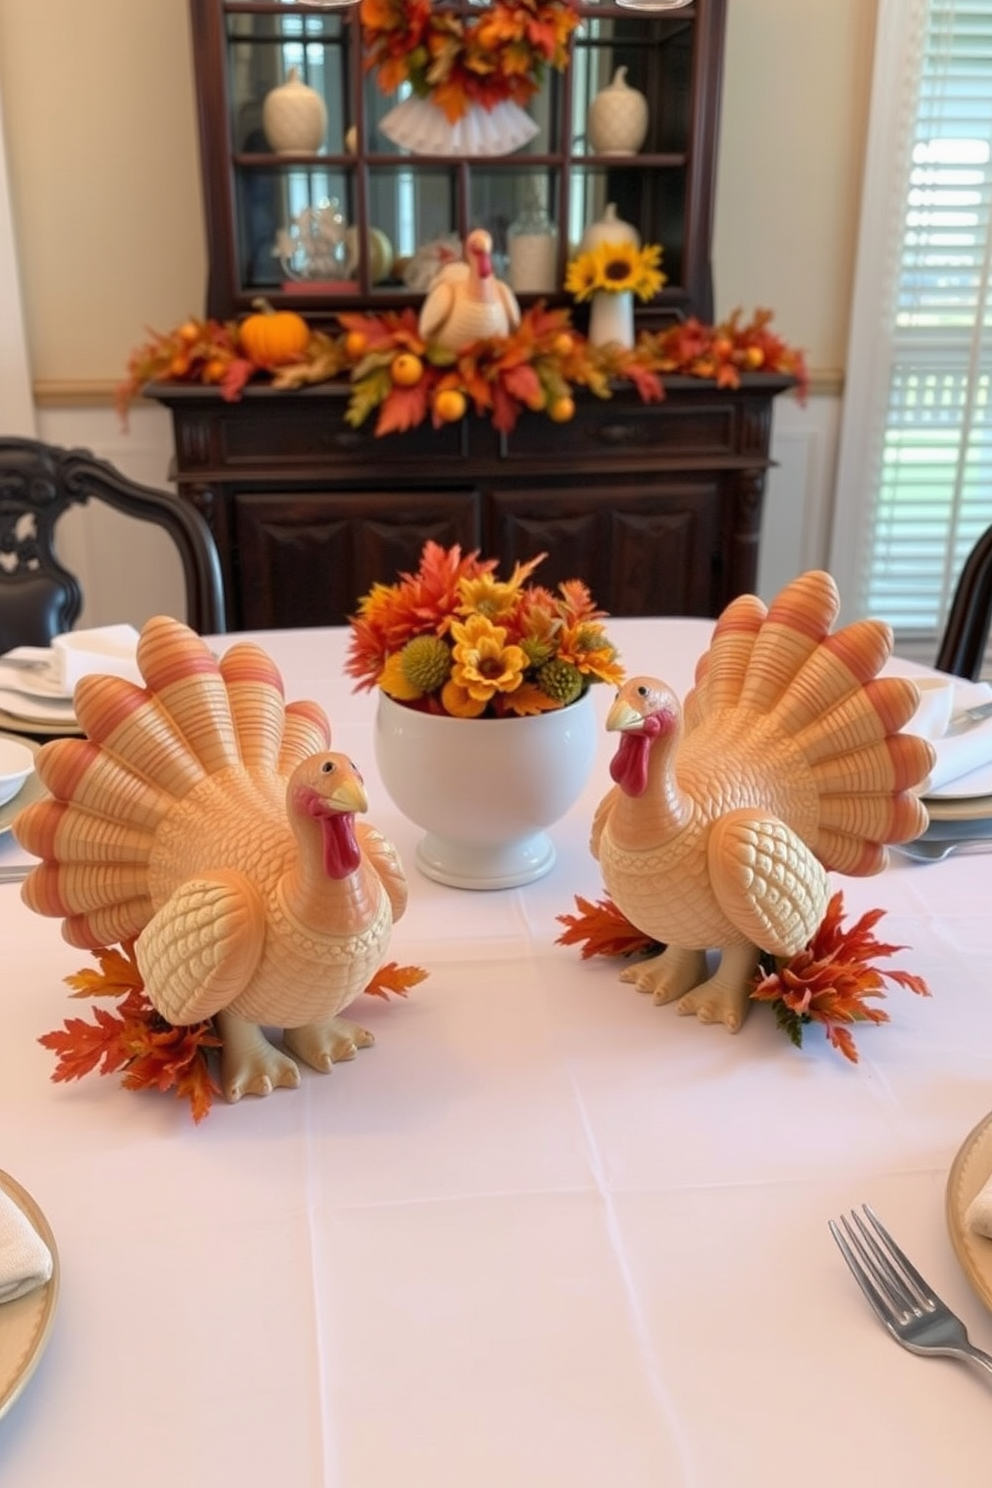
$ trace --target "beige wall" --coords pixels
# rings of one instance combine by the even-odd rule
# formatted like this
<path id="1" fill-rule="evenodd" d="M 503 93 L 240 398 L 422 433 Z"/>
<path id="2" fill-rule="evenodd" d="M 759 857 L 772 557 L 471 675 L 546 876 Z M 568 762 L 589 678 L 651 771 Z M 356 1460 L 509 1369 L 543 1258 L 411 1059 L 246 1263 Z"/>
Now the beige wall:
<path id="1" fill-rule="evenodd" d="M 0 85 L 31 368 L 36 383 L 116 381 L 147 327 L 168 328 L 204 306 L 205 264 L 186 0 L 0 0 Z M 783 336 L 806 349 L 812 368 L 830 374 L 844 365 L 876 0 L 730 0 L 714 260 L 718 312 L 769 305 Z"/>

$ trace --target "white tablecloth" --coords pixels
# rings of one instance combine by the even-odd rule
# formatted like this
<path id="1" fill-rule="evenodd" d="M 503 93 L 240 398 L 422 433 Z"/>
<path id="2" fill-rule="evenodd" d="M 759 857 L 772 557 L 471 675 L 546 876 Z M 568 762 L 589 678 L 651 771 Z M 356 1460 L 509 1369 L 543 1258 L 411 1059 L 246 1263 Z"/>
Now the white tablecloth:
<path id="1" fill-rule="evenodd" d="M 961 857 L 933 867 L 897 863 L 875 880 L 840 880 L 849 914 L 885 906 L 880 935 L 910 947 L 887 963 L 925 976 L 933 998 L 891 989 L 891 1025 L 859 1030 L 860 1065 L 847 1064 L 813 1027 L 798 1052 L 757 1006 L 738 1036 L 681 1017 L 618 982 L 618 965 L 554 945 L 574 895 L 603 892 L 586 844 L 593 806 L 607 786 L 608 735 L 587 797 L 553 832 L 560 857 L 550 876 L 524 889 L 479 895 L 433 885 L 412 867 L 417 829 L 397 816 L 378 782 L 369 738 L 374 698 L 353 694 L 341 671 L 346 632 L 310 631 L 265 636 L 294 696 L 313 696 L 330 708 L 337 745 L 360 761 L 370 786 L 371 818 L 394 838 L 410 868 L 411 908 L 395 930 L 390 955 L 431 973 L 406 1001 L 364 999 L 360 1012 L 378 1043 L 326 1077 L 305 1070 L 301 1089 L 215 1109 L 198 1129 L 181 1101 L 121 1091 L 116 1076 L 53 1085 L 53 1057 L 37 1039 L 77 1011 L 62 980 L 88 960 L 61 940 L 59 924 L 28 913 L 15 886 L 0 888 L 0 1164 L 31 1192 L 49 1218 L 61 1250 L 62 1290 L 55 1332 L 35 1378 L 0 1426 L 2 1488 L 410 1488 L 837 1488 L 837 1484 L 956 1488 L 989 1483 L 992 1397 L 988 1383 L 955 1362 L 918 1359 L 896 1347 L 870 1313 L 828 1235 L 827 1218 L 868 1199 L 989 1351 L 992 1322 L 957 1264 L 944 1222 L 944 1181 L 957 1148 L 992 1105 L 992 857 Z M 612 622 L 628 670 L 663 674 L 684 690 L 710 627 L 698 620 Z"/>

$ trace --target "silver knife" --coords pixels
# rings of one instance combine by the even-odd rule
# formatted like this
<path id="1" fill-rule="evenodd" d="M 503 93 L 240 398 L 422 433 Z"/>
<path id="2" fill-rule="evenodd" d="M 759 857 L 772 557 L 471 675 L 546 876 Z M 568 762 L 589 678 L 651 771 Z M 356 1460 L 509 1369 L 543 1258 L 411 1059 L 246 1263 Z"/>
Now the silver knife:
<path id="1" fill-rule="evenodd" d="M 963 732 L 974 725 L 992 716 L 992 700 L 960 711 L 952 716 L 945 732 L 945 737 Z"/>

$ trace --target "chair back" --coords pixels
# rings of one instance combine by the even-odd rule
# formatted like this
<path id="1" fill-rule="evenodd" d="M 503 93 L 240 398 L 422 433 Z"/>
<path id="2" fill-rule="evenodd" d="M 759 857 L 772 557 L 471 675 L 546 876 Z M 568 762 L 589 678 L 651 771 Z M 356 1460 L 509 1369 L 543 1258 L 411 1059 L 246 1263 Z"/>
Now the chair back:
<path id="1" fill-rule="evenodd" d="M 69 507 L 96 499 L 126 515 L 162 526 L 174 540 L 182 562 L 187 598 L 187 621 L 198 633 L 221 633 L 226 629 L 222 579 L 219 558 L 212 534 L 203 516 L 180 497 L 132 482 L 108 462 L 83 449 L 68 450 L 26 438 L 0 437 L 0 653 L 17 645 L 48 645 L 53 636 L 72 628 L 79 618 L 84 598 L 77 577 L 66 569 L 55 552 L 56 522 Z"/>
<path id="2" fill-rule="evenodd" d="M 976 542 L 965 562 L 956 587 L 935 662 L 936 668 L 974 681 L 980 676 L 992 622 L 992 525 Z"/>

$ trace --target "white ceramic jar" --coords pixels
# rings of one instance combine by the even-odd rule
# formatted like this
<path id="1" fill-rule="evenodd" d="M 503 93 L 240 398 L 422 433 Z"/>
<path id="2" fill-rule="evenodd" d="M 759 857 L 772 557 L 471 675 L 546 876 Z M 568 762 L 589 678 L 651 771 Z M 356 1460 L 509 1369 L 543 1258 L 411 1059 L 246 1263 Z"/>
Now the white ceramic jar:
<path id="1" fill-rule="evenodd" d="M 262 118 L 263 128 L 267 141 L 275 152 L 283 154 L 303 154 L 316 153 L 322 147 L 327 127 L 327 111 L 323 100 L 318 92 L 300 80 L 298 70 L 291 66 L 285 83 L 271 90 L 263 101 Z"/>
<path id="2" fill-rule="evenodd" d="M 647 99 L 641 92 L 626 83 L 627 67 L 621 66 L 616 69 L 612 82 L 595 97 L 590 106 L 588 122 L 588 137 L 594 151 L 598 154 L 607 155 L 636 153 L 642 146 L 647 134 L 649 119 Z"/>

